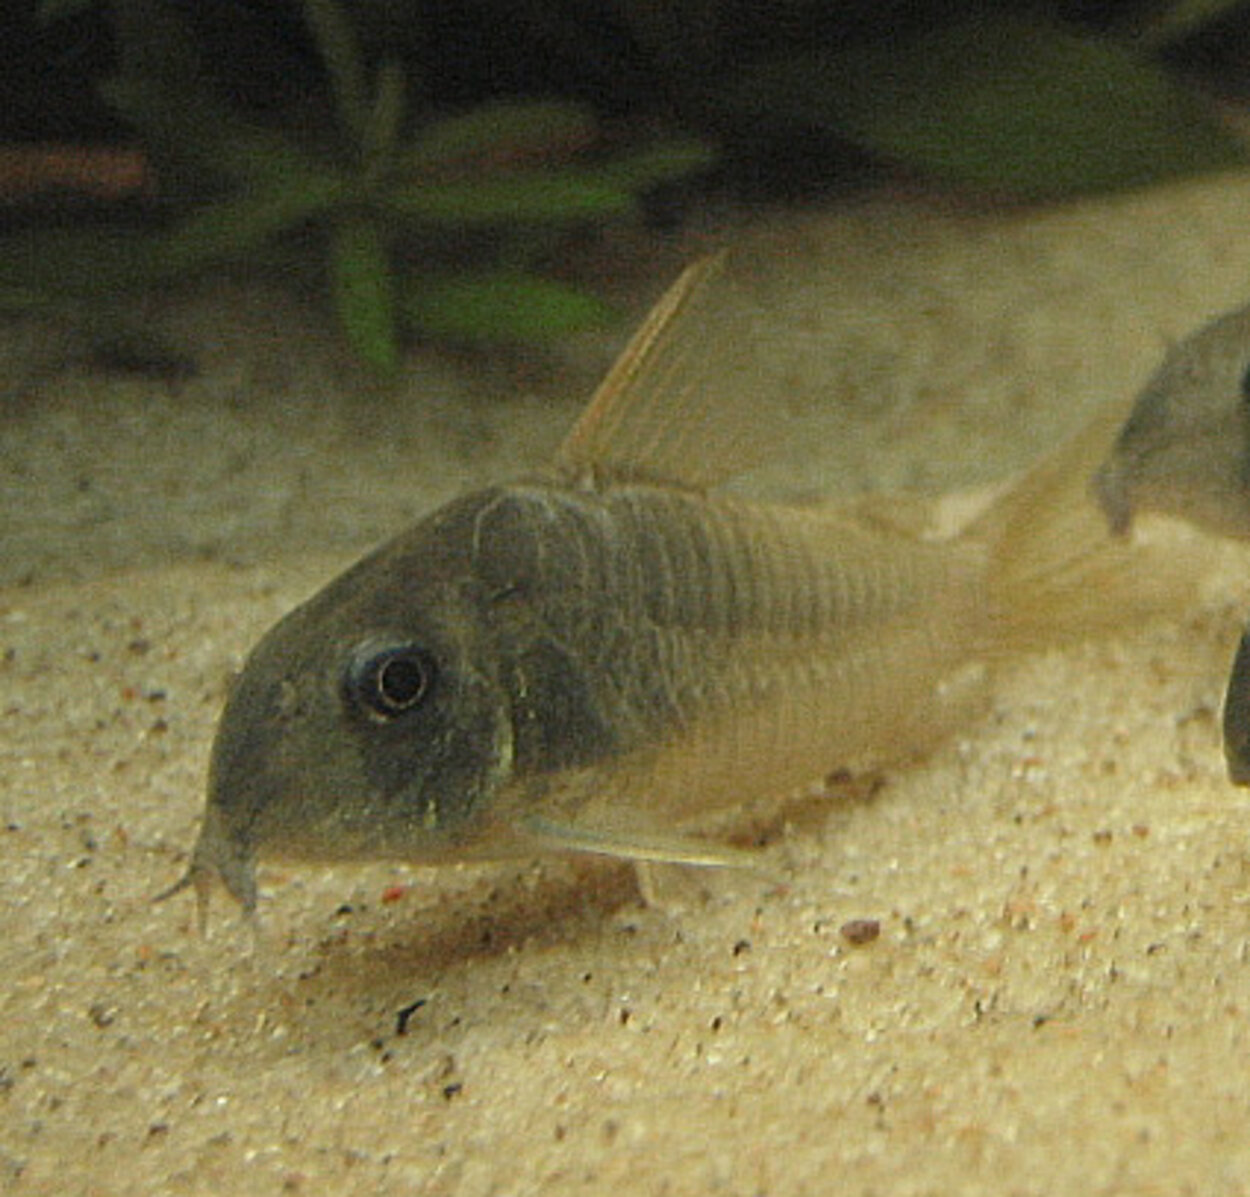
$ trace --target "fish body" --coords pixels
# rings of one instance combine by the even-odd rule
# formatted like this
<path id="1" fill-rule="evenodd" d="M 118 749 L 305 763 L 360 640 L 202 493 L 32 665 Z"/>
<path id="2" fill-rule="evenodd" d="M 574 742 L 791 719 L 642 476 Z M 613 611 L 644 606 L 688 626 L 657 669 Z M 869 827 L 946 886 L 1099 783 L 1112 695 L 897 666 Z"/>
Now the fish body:
<path id="1" fill-rule="evenodd" d="M 942 682 L 964 665 L 1120 624 L 1140 605 L 1124 544 L 1110 541 L 1085 489 L 1106 436 L 1084 437 L 1040 465 L 956 539 L 933 543 L 836 512 L 754 504 L 712 489 L 751 456 L 753 400 L 719 405 L 696 385 L 707 351 L 718 352 L 706 286 L 716 264 L 688 271 L 641 329 L 543 474 L 459 497 L 357 564 L 272 629 L 253 652 L 228 699 L 213 749 L 207 811 L 184 885 L 195 885 L 203 903 L 215 878 L 250 911 L 256 903 L 255 864 L 266 855 L 308 860 L 398 859 L 422 865 L 572 850 L 707 865 L 742 863 L 742 854 L 696 833 L 750 799 L 783 795 L 834 768 L 888 760 L 940 719 Z M 721 349 L 740 344 L 740 334 L 721 332 Z"/>
<path id="2" fill-rule="evenodd" d="M 1095 476 L 1095 489 L 1112 528 L 1118 533 L 1126 532 L 1138 512 L 1153 512 L 1181 518 L 1221 535 L 1250 539 L 1250 309 L 1250 305 L 1217 318 L 1175 344 L 1140 393 L 1109 455 Z"/>
<path id="3" fill-rule="evenodd" d="M 888 726 L 905 722 L 911 689 L 925 690 L 970 651 L 985 604 L 978 553 L 898 540 L 834 519 L 639 483 L 590 490 L 539 480 L 481 490 L 458 500 L 354 568 L 278 625 L 257 649 L 230 697 L 212 756 L 210 824 L 197 854 L 249 906 L 254 900 L 250 851 L 270 846 L 305 860 L 396 858 L 418 863 L 527 854 L 559 842 L 553 827 L 584 828 L 627 848 L 641 830 L 664 832 L 761 790 L 794 788 L 834 765 L 857 763 Z M 404 668 L 421 697 L 409 707 L 386 696 L 388 672 Z"/>

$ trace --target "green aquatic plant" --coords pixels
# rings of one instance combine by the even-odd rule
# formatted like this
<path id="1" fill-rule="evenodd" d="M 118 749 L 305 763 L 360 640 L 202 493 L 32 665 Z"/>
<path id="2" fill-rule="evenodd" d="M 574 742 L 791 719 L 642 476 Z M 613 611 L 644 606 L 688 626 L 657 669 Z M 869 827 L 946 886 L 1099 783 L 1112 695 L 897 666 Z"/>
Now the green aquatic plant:
<path id="1" fill-rule="evenodd" d="M 459 340 L 507 339 L 542 340 L 607 317 L 606 306 L 592 295 L 537 272 L 534 263 L 562 231 L 638 216 L 641 194 L 651 187 L 708 168 L 714 157 L 707 144 L 690 139 L 658 141 L 631 152 L 603 154 L 597 118 L 582 104 L 536 100 L 499 100 L 443 117 L 413 108 L 406 68 L 396 57 L 369 62 L 345 7 L 332 0 L 303 0 L 303 14 L 327 82 L 332 129 L 266 124 L 218 95 L 206 81 L 193 36 L 175 6 L 163 0 L 117 0 L 113 10 L 121 61 L 118 72 L 100 86 L 103 97 L 189 197 L 161 229 L 30 231 L 7 242 L 0 257 L 0 304 L 27 307 L 188 276 L 217 263 L 253 260 L 303 234 L 320 243 L 337 320 L 356 354 L 383 373 L 395 370 L 402 331 L 428 332 Z M 49 0 L 57 14 L 66 0 Z"/>
<path id="2" fill-rule="evenodd" d="M 469 0 L 450 8 L 419 0 L 292 0 L 288 6 L 197 6 L 166 0 L 41 0 L 44 20 L 109 16 L 117 49 L 117 68 L 100 89 L 157 165 L 159 228 L 38 228 L 0 243 L 0 306 L 27 308 L 187 276 L 221 262 L 275 260 L 301 273 L 320 267 L 341 326 L 359 355 L 383 371 L 393 369 L 406 331 L 458 340 L 542 340 L 605 317 L 602 302 L 543 271 L 569 233 L 633 217 L 647 189 L 703 171 L 712 161 L 708 140 L 726 146 L 720 179 L 752 185 L 752 175 L 837 179 L 854 153 L 979 194 L 1041 200 L 1139 186 L 1200 171 L 1246 166 L 1247 148 L 1183 69 L 1187 49 L 1247 20 L 1247 0 L 1129 0 L 1098 12 L 1060 0 L 829 6 L 824 0 L 781 0 L 760 6 L 739 0 L 621 0 L 600 9 L 574 0 Z M 692 135 L 624 151 L 608 146 L 596 111 L 658 115 Z M 256 30 L 265 21 L 263 55 L 279 60 L 258 85 L 234 57 Z M 540 94 L 593 95 L 596 109 L 569 99 L 515 99 L 522 78 Z"/>

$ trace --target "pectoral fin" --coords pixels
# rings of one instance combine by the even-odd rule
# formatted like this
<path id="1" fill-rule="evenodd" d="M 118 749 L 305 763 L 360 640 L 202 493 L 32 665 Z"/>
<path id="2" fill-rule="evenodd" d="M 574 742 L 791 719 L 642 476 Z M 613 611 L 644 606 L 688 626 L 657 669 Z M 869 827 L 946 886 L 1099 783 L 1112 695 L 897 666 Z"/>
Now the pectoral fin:
<path id="1" fill-rule="evenodd" d="M 539 848 L 548 851 L 589 853 L 627 860 L 703 867 L 736 869 L 767 876 L 767 871 L 758 853 L 745 849 L 675 835 L 630 833 L 554 822 L 533 815 L 521 821 L 522 832 Z"/>

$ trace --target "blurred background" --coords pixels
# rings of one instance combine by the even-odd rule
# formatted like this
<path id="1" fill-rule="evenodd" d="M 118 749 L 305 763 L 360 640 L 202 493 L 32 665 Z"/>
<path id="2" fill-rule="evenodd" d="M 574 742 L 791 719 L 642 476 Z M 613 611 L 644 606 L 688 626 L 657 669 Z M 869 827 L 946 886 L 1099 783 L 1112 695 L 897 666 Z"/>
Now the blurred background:
<path id="1" fill-rule="evenodd" d="M 486 0 L 213 0 L 31 0 L 0 11 L 0 311 L 94 310 L 142 288 L 178 286 L 211 270 L 263 271 L 322 296 L 353 354 L 382 376 L 396 372 L 404 344 L 431 339 L 456 345 L 543 344 L 611 319 L 609 305 L 574 267 L 577 249 L 632 227 L 662 233 L 717 205 L 801 204 L 888 183 L 953 192 L 972 204 L 1037 204 L 1245 165 L 1238 113 L 1250 86 L 1250 4 L 1225 0 L 959 3 L 954 0 Z"/>

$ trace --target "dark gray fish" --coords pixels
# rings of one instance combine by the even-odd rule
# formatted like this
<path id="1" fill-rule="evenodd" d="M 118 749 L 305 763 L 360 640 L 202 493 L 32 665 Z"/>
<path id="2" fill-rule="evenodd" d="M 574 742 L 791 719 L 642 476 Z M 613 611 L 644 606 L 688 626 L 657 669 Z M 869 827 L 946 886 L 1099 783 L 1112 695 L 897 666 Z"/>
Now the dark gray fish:
<path id="1" fill-rule="evenodd" d="M 749 800 L 784 796 L 832 769 L 892 760 L 926 738 L 943 716 L 943 684 L 965 666 L 1131 622 L 1144 596 L 1131 547 L 1110 539 L 1086 489 L 1110 434 L 1089 432 L 1031 472 L 954 540 L 930 542 L 839 512 L 753 504 L 710 489 L 750 464 L 768 438 L 749 384 L 728 395 L 708 388 L 709 363 L 729 360 L 746 381 L 751 328 L 724 298 L 721 258 L 690 269 L 662 300 L 612 370 L 545 473 L 461 496 L 370 555 L 280 622 L 256 647 L 230 694 L 213 749 L 206 813 L 188 874 L 175 889 L 195 885 L 203 910 L 215 878 L 250 912 L 256 904 L 255 865 L 263 857 L 327 861 L 393 859 L 426 865 L 567 850 L 700 865 L 749 865 L 755 856 L 707 838 L 708 827 Z"/>
<path id="2" fill-rule="evenodd" d="M 1095 489 L 1114 532 L 1126 533 L 1138 512 L 1153 512 L 1185 519 L 1210 532 L 1235 539 L 1250 540 L 1250 309 L 1249 305 L 1211 321 L 1173 347 L 1138 398 L 1110 454 L 1095 476 Z M 1226 693 L 1223 718 L 1225 757 L 1232 782 L 1250 786 L 1250 627 L 1236 654 Z"/>
<path id="3" fill-rule="evenodd" d="M 1250 306 L 1215 319 L 1175 345 L 1140 394 L 1109 455 L 1095 476 L 1095 489 L 1112 528 L 1118 533 L 1127 532 L 1137 512 L 1153 512 L 1183 518 L 1218 534 L 1250 539 Z"/>

